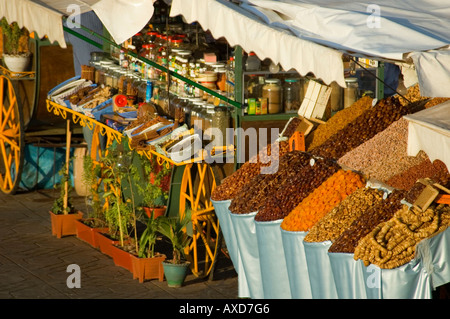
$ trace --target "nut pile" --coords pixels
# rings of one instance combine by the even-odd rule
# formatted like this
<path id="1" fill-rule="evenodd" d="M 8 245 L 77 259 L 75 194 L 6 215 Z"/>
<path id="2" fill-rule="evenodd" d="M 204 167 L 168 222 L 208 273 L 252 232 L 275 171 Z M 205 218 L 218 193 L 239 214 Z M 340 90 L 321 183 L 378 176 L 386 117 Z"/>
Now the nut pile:
<path id="1" fill-rule="evenodd" d="M 450 100 L 450 98 L 434 98 L 432 99 L 426 103 L 424 107 L 426 108 L 430 108 L 434 106 L 445 102 L 449 100 Z"/>
<path id="2" fill-rule="evenodd" d="M 339 170 L 326 180 L 310 194 L 286 216 L 281 224 L 281 228 L 288 231 L 308 231 L 323 217 L 342 201 L 359 188 L 364 187 L 364 179 L 358 174 L 352 171 L 345 171 Z"/>
<path id="3" fill-rule="evenodd" d="M 286 170 L 281 171 L 279 181 L 276 189 L 272 186 L 270 191 L 273 191 L 265 200 L 264 204 L 260 207 L 259 211 L 255 217 L 255 221 L 271 221 L 285 218 L 296 206 L 333 174 L 338 171 L 340 167 L 336 163 L 326 159 L 312 158 L 307 165 L 302 165 L 292 173 L 292 169 L 289 165 Z"/>
<path id="4" fill-rule="evenodd" d="M 428 97 L 425 97 L 421 96 L 420 89 L 418 84 L 416 84 L 408 88 L 408 93 L 402 96 L 398 96 L 399 101 L 402 105 L 406 105 L 420 101 L 423 101 L 428 99 Z"/>
<path id="5" fill-rule="evenodd" d="M 242 188 L 245 185 L 254 177 L 261 173 L 261 167 L 270 165 L 279 160 L 282 156 L 288 152 L 289 148 L 288 142 L 281 141 L 283 142 L 276 142 L 268 145 L 256 155 L 257 159 L 253 158 L 245 163 L 236 171 L 222 180 L 221 184 L 216 187 L 211 196 L 211 199 L 217 201 L 233 199 Z M 273 154 L 271 150 L 277 150 Z"/>
<path id="6" fill-rule="evenodd" d="M 298 151 L 293 151 L 286 154 L 280 158 L 279 166 L 277 172 L 273 174 L 258 174 L 245 184 L 236 194 L 233 198 L 229 207 L 230 211 L 235 214 L 246 214 L 257 211 L 261 208 L 267 198 L 275 193 L 282 185 L 283 180 L 287 179 L 291 179 L 298 175 L 303 166 L 309 165 L 311 155 Z"/>
<path id="7" fill-rule="evenodd" d="M 337 160 L 353 149 L 372 138 L 378 133 L 386 129 L 389 125 L 398 120 L 404 115 L 408 114 L 409 110 L 407 106 L 402 106 L 395 97 L 390 97 L 379 101 L 374 107 L 366 111 L 342 129 L 328 139 L 321 145 L 310 152 L 314 155 L 329 158 Z"/>
<path id="8" fill-rule="evenodd" d="M 417 243 L 447 228 L 450 220 L 450 206 L 446 205 L 441 205 L 422 211 L 413 207 L 409 208 L 406 204 L 401 209 L 396 212 L 392 218 L 376 226 L 370 233 L 360 240 L 359 245 L 355 248 L 354 259 L 356 260 L 361 259 L 367 267 L 371 263 L 385 269 L 390 269 L 398 267 L 405 264 L 414 258 Z"/>
<path id="9" fill-rule="evenodd" d="M 307 138 L 306 141 L 308 152 L 320 145 L 324 143 L 325 141 L 359 116 L 364 112 L 372 107 L 372 103 L 373 99 L 367 96 L 360 99 L 354 103 L 349 107 L 339 111 L 333 116 L 324 124 L 320 124 Z"/>
<path id="10" fill-rule="evenodd" d="M 358 218 L 333 242 L 328 251 L 332 252 L 353 253 L 360 240 L 373 230 L 379 224 L 392 218 L 396 211 L 402 207 L 401 200 L 405 197 L 406 191 L 395 190 L 387 196 L 387 198 L 377 205 L 373 206 Z"/>
<path id="11" fill-rule="evenodd" d="M 411 167 L 418 164 L 427 158 L 426 153 L 422 151 L 416 156 L 407 156 L 408 125 L 408 120 L 401 118 L 396 121 L 370 139 L 347 153 L 338 160 L 338 163 L 356 170 L 360 171 L 369 177 L 385 182 L 391 177 L 402 172 Z"/>
<path id="12" fill-rule="evenodd" d="M 386 182 L 388 185 L 398 189 L 410 190 L 414 185 L 416 181 L 422 178 L 429 178 L 438 183 L 444 186 L 450 181 L 450 175 L 445 163 L 437 159 L 432 162 L 427 158 L 427 159 L 416 165 L 392 177 L 388 180 Z"/>
<path id="13" fill-rule="evenodd" d="M 341 201 L 339 205 L 334 208 L 322 218 L 312 227 L 304 238 L 305 242 L 311 242 L 334 241 L 350 226 L 352 222 L 358 218 L 371 207 L 381 203 L 384 192 L 378 189 L 367 187 L 360 187 L 351 194 Z"/>

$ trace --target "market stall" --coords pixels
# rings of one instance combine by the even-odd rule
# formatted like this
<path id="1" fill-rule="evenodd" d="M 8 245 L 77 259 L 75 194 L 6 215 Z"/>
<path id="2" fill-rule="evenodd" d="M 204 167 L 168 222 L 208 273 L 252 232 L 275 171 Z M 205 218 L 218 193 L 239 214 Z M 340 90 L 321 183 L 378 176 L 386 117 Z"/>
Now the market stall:
<path id="1" fill-rule="evenodd" d="M 447 195 L 449 178 L 447 147 L 431 148 L 419 138 L 424 129 L 443 145 L 448 145 L 448 123 L 436 120 L 447 108 L 443 93 L 427 89 L 428 96 L 411 94 L 418 86 L 410 86 L 408 92 L 385 98 L 381 91 L 363 96 L 344 76 L 357 70 L 344 67 L 343 56 L 365 57 L 374 60 L 407 63 L 407 54 L 420 55 L 423 50 L 436 49 L 449 41 L 430 37 L 426 47 L 405 45 L 390 52 L 367 51 L 358 45 L 338 47 L 323 36 L 304 35 L 288 13 L 293 8 L 283 1 L 245 1 L 239 6 L 233 2 L 204 0 L 174 1 L 166 20 L 137 26 L 127 35 L 108 27 L 108 18 L 98 14 L 112 35 L 113 40 L 97 35 L 110 44 L 110 51 L 93 55 L 89 65 L 83 66 L 81 77 L 71 78 L 49 92 L 47 99 L 48 111 L 94 131 L 90 157 L 94 162 L 105 156 L 112 144 L 126 141 L 131 149 L 150 158 L 156 158 L 160 166 L 180 168 L 178 179 L 171 178 L 178 191 L 171 191 L 169 203 L 181 217 L 188 209 L 193 211 L 190 231 L 193 241 L 185 253 L 191 258 L 193 274 L 205 277 L 212 272 L 220 247 L 222 234 L 239 280 L 239 298 L 431 298 L 433 289 L 450 282 L 446 267 L 448 236 L 449 211 Z M 218 129 L 221 133 L 231 128 L 238 129 L 244 123 L 252 124 L 265 122 L 266 127 L 281 127 L 264 149 L 242 162 L 230 173 L 218 177 L 213 168 L 231 157 L 233 165 L 245 151 L 239 136 L 233 141 L 214 139 L 208 128 Z M 226 39 L 226 51 L 198 50 L 199 26 L 211 33 L 200 32 L 200 36 Z M 331 111 L 332 82 L 354 93 L 346 108 L 341 105 Z M 303 95 L 281 103 L 280 89 L 289 91 L 301 82 Z M 318 8 L 315 13 L 336 17 L 336 12 Z M 313 92 L 323 92 L 324 102 L 311 96 Z M 431 70 L 416 62 L 418 73 Z M 262 34 L 274 46 L 268 46 L 256 34 Z M 178 20 L 168 22 L 181 16 L 190 24 L 180 24 Z M 338 24 L 345 25 L 350 19 L 344 15 Z M 250 68 L 250 61 L 260 64 L 260 68 Z M 208 135 L 209 146 L 200 136 Z M 421 87 L 426 77 L 418 76 Z M 235 47 L 231 60 L 229 47 Z M 106 145 L 101 144 L 102 136 L 106 136 Z M 205 269 L 198 269 L 200 258 Z M 376 81 L 384 81 L 379 72 Z M 195 52 L 201 57 L 194 61 Z"/>

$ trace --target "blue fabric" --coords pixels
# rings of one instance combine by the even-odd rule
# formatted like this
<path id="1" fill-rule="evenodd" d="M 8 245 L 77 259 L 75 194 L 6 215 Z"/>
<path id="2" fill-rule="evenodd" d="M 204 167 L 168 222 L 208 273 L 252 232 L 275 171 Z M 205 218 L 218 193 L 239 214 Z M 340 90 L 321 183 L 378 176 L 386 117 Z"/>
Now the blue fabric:
<path id="1" fill-rule="evenodd" d="M 58 148 L 38 147 L 31 144 L 27 144 L 24 149 L 24 163 L 19 187 L 26 190 L 43 189 L 53 189 L 55 185 L 61 181 L 61 176 L 59 175 L 59 171 L 65 164 L 66 148 Z M 72 186 L 74 185 L 73 180 L 73 168 L 70 164 L 69 169 L 70 178 Z M 70 156 L 72 157 L 74 152 L 73 148 L 70 149 Z"/>
<path id="2" fill-rule="evenodd" d="M 66 42 L 72 44 L 73 48 L 73 57 L 75 72 L 76 75 L 81 75 L 81 65 L 89 65 L 90 57 L 91 52 L 97 52 L 102 50 L 95 46 L 71 34 L 65 32 L 65 36 Z M 103 34 L 103 25 L 100 20 L 97 16 L 94 11 L 89 11 L 80 15 L 80 24 L 101 35 Z M 95 41 L 100 44 L 102 44 L 102 40 L 96 37 L 81 29 L 76 29 L 75 31 L 80 34 Z"/>

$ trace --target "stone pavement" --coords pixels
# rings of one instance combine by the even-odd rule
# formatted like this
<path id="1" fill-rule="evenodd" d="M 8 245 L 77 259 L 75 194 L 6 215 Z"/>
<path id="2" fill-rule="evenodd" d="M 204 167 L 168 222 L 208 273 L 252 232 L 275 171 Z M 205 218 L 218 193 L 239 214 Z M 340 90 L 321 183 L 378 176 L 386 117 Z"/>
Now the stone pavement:
<path id="1" fill-rule="evenodd" d="M 183 287 L 177 288 L 169 288 L 166 281 L 151 280 L 141 283 L 128 271 L 115 265 L 111 258 L 73 236 L 66 237 L 59 239 L 52 236 L 49 212 L 54 198 L 58 195 L 56 190 L 39 190 L 30 192 L 19 192 L 14 195 L 6 195 L 0 192 L 0 299 L 238 299 L 237 275 L 229 259 L 222 252 L 218 260 L 213 280 L 201 279 L 189 274 Z M 68 288 L 66 284 L 67 277 L 72 273 L 67 272 L 67 267 L 70 263 L 80 265 L 81 275 L 81 288 Z M 73 204 L 84 203 L 84 198 L 75 195 Z"/>

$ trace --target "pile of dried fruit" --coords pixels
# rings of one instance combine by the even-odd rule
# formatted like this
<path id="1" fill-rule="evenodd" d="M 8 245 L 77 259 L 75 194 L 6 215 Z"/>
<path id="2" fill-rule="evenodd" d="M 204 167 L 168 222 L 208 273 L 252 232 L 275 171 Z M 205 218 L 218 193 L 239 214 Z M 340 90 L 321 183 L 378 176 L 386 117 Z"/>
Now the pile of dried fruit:
<path id="1" fill-rule="evenodd" d="M 329 158 L 337 160 L 353 149 L 375 136 L 378 133 L 386 129 L 389 125 L 398 120 L 404 115 L 409 113 L 408 107 L 400 105 L 397 98 L 390 97 L 379 101 L 374 107 L 366 111 L 342 129 L 328 139 L 321 145 L 310 152 L 314 155 Z"/>
<path id="2" fill-rule="evenodd" d="M 392 177 L 385 182 L 390 186 L 399 189 L 409 190 L 413 187 L 417 180 L 424 178 L 429 178 L 438 183 L 444 186 L 448 184 L 450 180 L 450 174 L 445 164 L 441 161 L 437 159 L 432 162 L 428 158 L 417 165 L 411 167 L 404 171 Z"/>
<path id="3" fill-rule="evenodd" d="M 416 156 L 407 156 L 408 122 L 405 118 L 400 118 L 385 129 L 377 134 L 372 138 L 347 153 L 338 160 L 338 163 L 356 170 L 360 171 L 369 178 L 373 178 L 385 183 L 389 178 L 406 170 L 413 166 L 418 164 L 427 159 L 426 153 L 422 151 Z"/>
<path id="4" fill-rule="evenodd" d="M 286 216 L 281 224 L 281 228 L 288 231 L 308 231 L 323 217 L 335 207 L 343 200 L 357 189 L 364 186 L 364 179 L 358 174 L 351 171 L 345 171 L 341 169 L 334 174 L 325 181 L 310 194 Z"/>
<path id="5" fill-rule="evenodd" d="M 221 184 L 216 187 L 211 196 L 211 199 L 217 201 L 233 199 L 242 188 L 246 184 L 254 177 L 261 173 L 261 168 L 272 165 L 275 167 L 274 163 L 278 161 L 282 156 L 288 152 L 289 148 L 288 142 L 283 142 L 269 144 L 259 152 L 256 156 L 245 163 L 236 171 L 222 180 Z"/>
<path id="6" fill-rule="evenodd" d="M 311 157 L 309 154 L 298 151 L 293 151 L 287 153 L 280 158 L 279 166 L 277 172 L 273 174 L 258 174 L 247 182 L 236 194 L 233 198 L 229 207 L 229 209 L 232 213 L 239 214 L 246 214 L 257 211 L 261 208 L 264 204 L 268 197 L 272 196 L 281 187 L 284 180 L 296 178 L 304 166 L 309 165 Z"/>
<path id="7" fill-rule="evenodd" d="M 339 205 L 334 208 L 322 218 L 312 227 L 304 238 L 305 242 L 311 242 L 334 241 L 350 226 L 352 222 L 358 218 L 371 207 L 381 203 L 384 192 L 378 189 L 366 187 L 361 187 L 341 201 Z"/>
<path id="8" fill-rule="evenodd" d="M 293 171 L 294 174 L 288 174 L 293 170 L 289 166 L 286 171 L 281 171 L 281 175 L 277 187 L 271 186 L 270 193 L 266 198 L 261 198 L 264 202 L 255 217 L 255 221 L 271 221 L 285 218 L 295 207 L 326 180 L 341 168 L 334 162 L 326 159 L 316 158 L 312 158 L 308 164 L 303 166 L 298 169 Z"/>
<path id="9" fill-rule="evenodd" d="M 320 124 L 306 139 L 307 150 L 310 151 L 320 145 L 324 143 L 325 141 L 359 116 L 364 112 L 372 107 L 372 103 L 373 99 L 367 96 L 360 99 L 354 103 L 349 107 L 339 111 L 334 115 L 324 124 Z"/>
<path id="10" fill-rule="evenodd" d="M 329 252 L 349 253 L 353 253 L 361 238 L 365 237 L 369 233 L 379 224 L 392 218 L 396 211 L 402 207 L 401 200 L 405 197 L 406 191 L 395 190 L 387 196 L 387 198 L 380 203 L 372 207 L 353 222 L 348 229 L 345 230 L 333 243 L 329 248 Z"/>
<path id="11" fill-rule="evenodd" d="M 450 206 L 446 205 L 441 205 L 422 211 L 413 207 L 409 208 L 406 204 L 395 213 L 393 217 L 387 221 L 381 223 L 377 226 L 367 235 L 361 239 L 355 250 L 354 255 L 355 260 L 361 259 L 367 267 L 371 263 L 385 269 L 390 269 L 398 267 L 405 264 L 414 258 L 417 243 L 447 228 L 450 223 Z"/>

